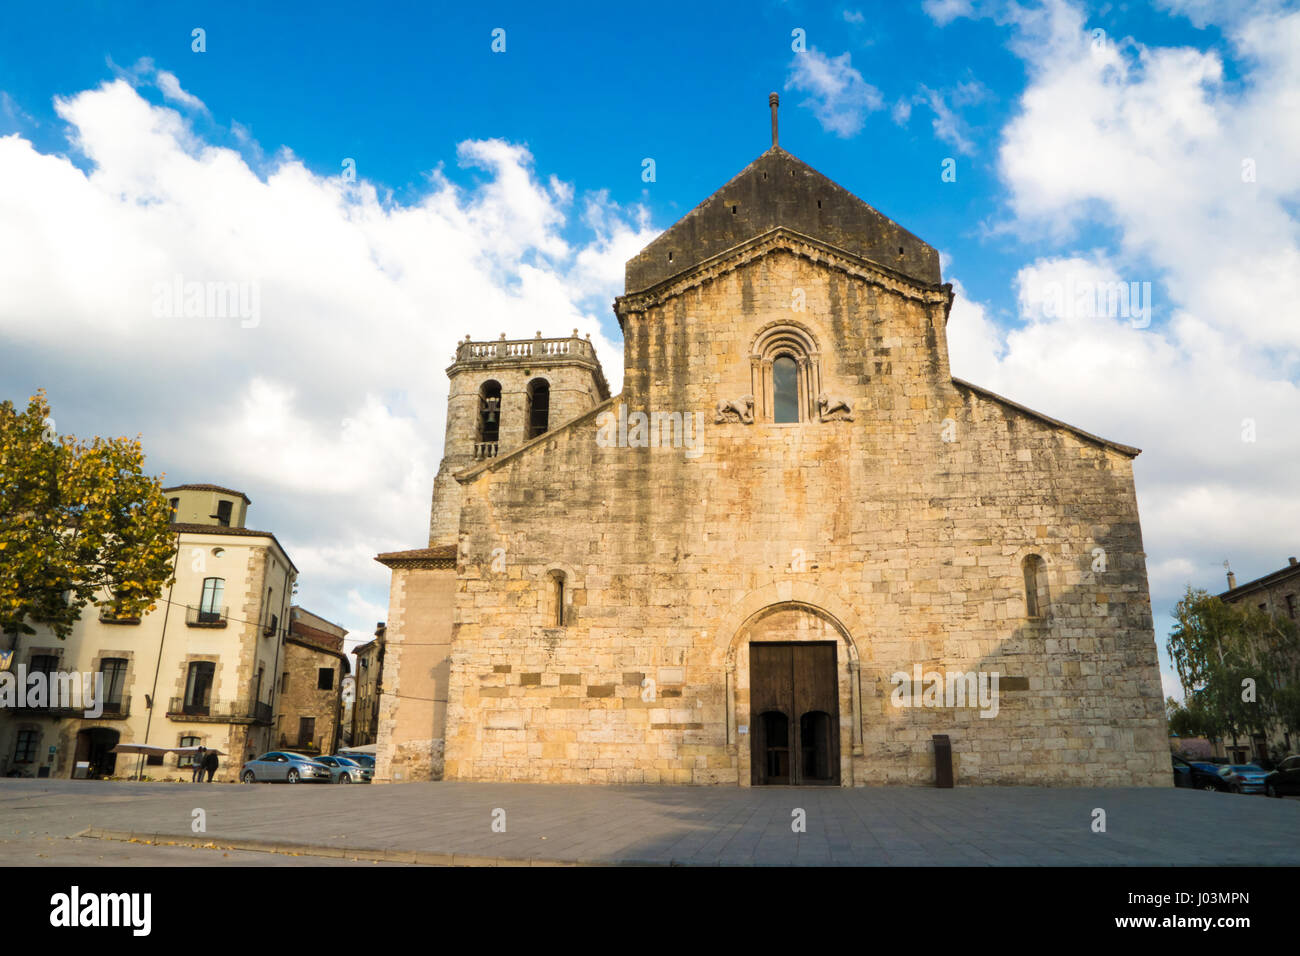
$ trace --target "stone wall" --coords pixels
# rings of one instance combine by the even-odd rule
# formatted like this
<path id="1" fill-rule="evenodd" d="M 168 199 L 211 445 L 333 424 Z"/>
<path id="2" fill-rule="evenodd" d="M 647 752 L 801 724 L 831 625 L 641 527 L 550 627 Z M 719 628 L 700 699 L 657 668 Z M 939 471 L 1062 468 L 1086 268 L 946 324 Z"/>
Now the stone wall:
<path id="1" fill-rule="evenodd" d="M 309 641 L 291 637 L 285 641 L 279 676 L 280 690 L 276 707 L 279 720 L 274 746 L 296 751 L 304 748 L 299 739 L 300 719 L 314 718 L 314 734 L 308 752 L 332 753 L 339 745 L 338 726 L 341 686 L 344 670 L 341 655 L 313 644 Z M 320 672 L 325 667 L 333 672 L 330 689 L 323 690 L 318 687 Z"/>
<path id="2" fill-rule="evenodd" d="M 845 786 L 932 781 L 931 734 L 950 734 L 959 783 L 1169 785 L 1168 747 L 1131 464 L 1133 450 L 1101 441 L 950 378 L 944 328 L 950 299 L 946 289 L 911 284 L 792 237 L 777 237 L 618 305 L 626 341 L 626 391 L 562 430 L 462 476 L 460 546 L 446 731 L 445 776 L 450 779 L 749 784 L 746 643 L 750 622 L 774 608 L 811 608 L 839 634 Z M 754 391 L 754 342 L 764 328 L 792 323 L 814 342 L 821 388 L 851 401 L 852 421 L 715 423 L 715 403 Z M 972 708 L 893 707 L 891 674 L 928 670 L 997 671 L 1006 679 L 994 719 Z M 699 449 L 601 446 L 597 429 L 621 404 L 632 411 L 699 414 L 704 422 Z M 1022 560 L 1033 553 L 1045 561 L 1046 616 L 1027 618 Z M 566 575 L 563 627 L 545 616 L 553 571 Z M 394 577 L 394 606 L 413 622 L 410 585 Z M 656 679 L 655 697 L 645 700 L 646 677 Z"/>
<path id="3" fill-rule="evenodd" d="M 456 586 L 455 566 L 448 560 L 414 559 L 393 561 L 389 617 L 386 625 L 382 688 L 379 704 L 379 733 L 375 782 L 410 782 L 442 778 L 443 772 L 443 736 L 445 723 L 453 604 Z"/>

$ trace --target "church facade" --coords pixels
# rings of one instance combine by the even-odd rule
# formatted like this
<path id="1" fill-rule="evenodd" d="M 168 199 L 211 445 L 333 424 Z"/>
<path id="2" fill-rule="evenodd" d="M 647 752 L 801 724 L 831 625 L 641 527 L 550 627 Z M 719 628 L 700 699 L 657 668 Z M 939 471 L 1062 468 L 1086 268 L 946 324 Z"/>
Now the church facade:
<path id="1" fill-rule="evenodd" d="M 444 458 L 435 485 L 428 547 L 378 556 L 392 571 L 376 779 L 843 786 L 933 783 L 936 735 L 947 735 L 957 784 L 1170 785 L 1167 734 L 1132 469 L 1137 450 L 1054 420 L 950 375 L 945 327 L 954 295 L 941 280 L 937 251 L 775 144 L 627 264 L 625 293 L 614 302 L 626 349 L 623 392 L 611 395 L 591 343 L 581 337 L 461 342 L 452 367 Z"/>

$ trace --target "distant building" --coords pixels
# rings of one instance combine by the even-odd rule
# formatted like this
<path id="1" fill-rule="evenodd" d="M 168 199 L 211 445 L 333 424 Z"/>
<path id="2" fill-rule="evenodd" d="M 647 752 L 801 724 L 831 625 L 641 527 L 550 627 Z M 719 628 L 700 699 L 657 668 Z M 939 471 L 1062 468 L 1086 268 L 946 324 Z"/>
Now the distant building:
<path id="1" fill-rule="evenodd" d="M 283 661 L 290 598 L 298 571 L 273 534 L 244 527 L 250 500 L 240 491 L 207 484 L 190 484 L 164 489 L 170 500 L 177 548 L 174 583 L 159 597 L 154 610 L 138 618 L 114 618 L 106 610 L 88 606 L 66 640 L 60 640 L 46 627 L 18 638 L 10 667 L 49 675 L 102 674 L 103 685 L 102 715 L 87 718 L 84 707 L 53 706 L 50 699 L 0 711 L 0 774 L 68 778 L 144 776 L 188 780 L 192 772 L 188 755 L 127 756 L 111 753 L 120 742 L 167 747 L 207 746 L 224 752 L 216 779 L 235 780 L 242 760 L 271 748 L 277 674 Z"/>
<path id="2" fill-rule="evenodd" d="M 1238 586 L 1234 572 L 1227 572 L 1229 589 L 1217 596 L 1226 603 L 1256 608 L 1269 614 L 1300 622 L 1300 564 L 1295 557 L 1290 557 L 1286 567 Z M 1294 753 L 1295 743 L 1290 734 L 1279 727 L 1267 734 L 1255 734 L 1248 744 L 1226 745 L 1222 748 L 1227 756 L 1236 763 L 1269 758 L 1269 747 Z"/>
<path id="3" fill-rule="evenodd" d="M 355 677 L 355 698 L 353 706 L 352 734 L 351 746 L 360 746 L 377 743 L 379 731 L 379 702 L 383 691 L 382 676 L 384 663 L 386 626 L 384 622 L 378 622 L 374 640 L 355 649 L 354 653 L 357 659 L 357 671 Z"/>
<path id="4" fill-rule="evenodd" d="M 285 640 L 285 649 L 280 673 L 279 704 L 276 715 L 276 747 L 309 754 L 332 753 L 340 744 L 342 679 L 350 673 L 350 665 L 342 649 L 347 630 L 300 607 L 291 608 L 289 633 Z"/>

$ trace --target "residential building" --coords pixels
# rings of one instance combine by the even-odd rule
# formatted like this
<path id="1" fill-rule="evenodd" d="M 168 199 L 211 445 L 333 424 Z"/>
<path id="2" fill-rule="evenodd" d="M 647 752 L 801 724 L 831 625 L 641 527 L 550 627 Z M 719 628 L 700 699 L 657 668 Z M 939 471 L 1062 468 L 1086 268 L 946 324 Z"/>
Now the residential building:
<path id="1" fill-rule="evenodd" d="M 354 693 L 351 746 L 360 746 L 377 743 L 379 730 L 380 699 L 383 692 L 383 675 L 386 627 L 384 622 L 378 622 L 373 640 L 356 648 L 354 652 L 357 662 Z"/>
<path id="2" fill-rule="evenodd" d="M 11 667 L 54 674 L 103 674 L 103 713 L 91 718 L 82 707 L 31 706 L 0 712 L 0 774 L 73 778 L 143 776 L 156 779 L 189 779 L 191 772 L 189 756 L 128 756 L 111 753 L 120 742 L 168 747 L 206 746 L 224 752 L 217 779 L 234 780 L 242 760 L 271 748 L 276 686 L 288 631 L 287 612 L 298 571 L 273 533 L 245 527 L 250 501 L 242 492 L 210 484 L 189 484 L 164 489 L 171 502 L 176 543 L 175 582 L 161 594 L 153 610 L 137 618 L 119 619 L 88 605 L 69 636 L 61 641 L 46 628 L 18 638 Z"/>
<path id="3" fill-rule="evenodd" d="M 342 649 L 347 630 L 295 605 L 290 612 L 290 625 L 281 666 L 275 737 L 277 747 L 307 754 L 333 753 L 340 744 L 343 679 L 349 675 L 350 665 Z"/>
<path id="4" fill-rule="evenodd" d="M 1226 603 L 1256 608 L 1268 614 L 1300 623 L 1300 564 L 1293 555 L 1285 567 L 1238 586 L 1235 574 L 1229 570 L 1227 577 L 1229 588 L 1217 596 Z M 1266 734 L 1253 734 L 1249 741 L 1216 741 L 1218 751 L 1235 762 L 1270 759 L 1271 752 L 1293 753 L 1296 749 L 1296 742 L 1285 728 L 1276 727 Z"/>

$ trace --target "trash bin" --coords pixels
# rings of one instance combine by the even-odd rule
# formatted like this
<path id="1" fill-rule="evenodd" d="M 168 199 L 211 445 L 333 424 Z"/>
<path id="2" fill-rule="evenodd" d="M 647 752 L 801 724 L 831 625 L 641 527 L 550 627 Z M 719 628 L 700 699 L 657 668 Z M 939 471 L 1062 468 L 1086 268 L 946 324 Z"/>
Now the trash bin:
<path id="1" fill-rule="evenodd" d="M 952 788 L 954 784 L 952 761 L 952 754 L 950 740 L 948 735 L 932 735 L 935 757 L 935 786 L 939 788 Z"/>

